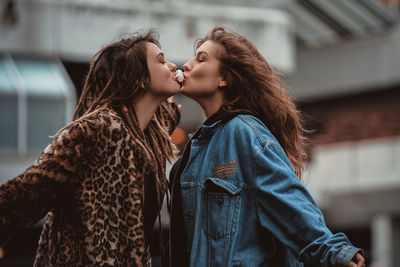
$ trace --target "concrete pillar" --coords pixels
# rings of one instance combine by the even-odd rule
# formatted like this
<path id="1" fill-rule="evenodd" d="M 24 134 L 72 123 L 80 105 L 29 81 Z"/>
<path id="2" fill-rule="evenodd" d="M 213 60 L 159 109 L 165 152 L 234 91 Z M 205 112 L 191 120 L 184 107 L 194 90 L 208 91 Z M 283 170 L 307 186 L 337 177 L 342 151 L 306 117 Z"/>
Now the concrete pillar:
<path id="1" fill-rule="evenodd" d="M 393 222 L 393 245 L 393 266 L 400 266 L 400 218 L 396 218 Z"/>
<path id="2" fill-rule="evenodd" d="M 372 267 L 394 267 L 393 262 L 394 251 L 393 250 L 393 224 L 390 215 L 386 214 L 379 214 L 372 218 L 372 223 L 371 227 L 372 233 Z"/>

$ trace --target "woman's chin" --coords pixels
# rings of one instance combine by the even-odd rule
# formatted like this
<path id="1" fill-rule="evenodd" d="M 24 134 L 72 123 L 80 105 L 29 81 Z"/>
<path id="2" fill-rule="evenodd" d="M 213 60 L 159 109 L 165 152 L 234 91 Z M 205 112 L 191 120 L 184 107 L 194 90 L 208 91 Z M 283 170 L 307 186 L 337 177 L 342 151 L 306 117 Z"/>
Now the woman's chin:
<path id="1" fill-rule="evenodd" d="M 193 99 L 197 97 L 195 96 L 201 95 L 201 92 L 200 94 L 192 89 L 194 89 L 195 88 L 190 88 L 190 87 L 183 85 L 181 86 L 183 87 L 181 87 L 179 92 L 185 96 Z"/>
<path id="2" fill-rule="evenodd" d="M 179 90 L 180 93 L 185 94 L 185 87 L 186 86 L 182 85 Z"/>

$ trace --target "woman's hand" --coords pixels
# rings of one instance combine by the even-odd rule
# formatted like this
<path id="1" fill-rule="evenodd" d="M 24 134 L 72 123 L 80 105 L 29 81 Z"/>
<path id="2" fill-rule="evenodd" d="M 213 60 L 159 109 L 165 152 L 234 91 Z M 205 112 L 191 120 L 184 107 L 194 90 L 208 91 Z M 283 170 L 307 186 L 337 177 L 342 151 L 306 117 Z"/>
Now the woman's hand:
<path id="1" fill-rule="evenodd" d="M 174 96 L 172 96 L 168 98 L 167 101 L 168 102 L 170 103 L 173 102 Z M 182 105 L 181 104 L 177 104 L 178 110 L 181 111 Z"/>
<path id="2" fill-rule="evenodd" d="M 364 267 L 365 265 L 365 260 L 363 256 L 359 253 L 357 253 L 350 262 L 348 266 L 351 267 Z"/>

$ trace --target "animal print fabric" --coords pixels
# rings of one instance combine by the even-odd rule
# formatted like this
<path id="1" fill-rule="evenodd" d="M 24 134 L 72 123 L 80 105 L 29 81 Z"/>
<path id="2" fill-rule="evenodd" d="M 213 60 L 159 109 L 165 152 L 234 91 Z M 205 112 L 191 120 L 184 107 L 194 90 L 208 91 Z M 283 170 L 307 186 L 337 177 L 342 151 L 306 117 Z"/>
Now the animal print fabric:
<path id="1" fill-rule="evenodd" d="M 143 153 L 135 143 L 138 142 L 128 132 L 122 119 L 112 110 L 105 109 L 69 126 L 46 148 L 37 161 L 22 174 L 0 186 L 0 239 L 22 227 L 31 226 L 47 214 L 47 218 L 41 235 L 34 266 L 147 266 L 151 255 L 145 246 L 143 218 L 144 174 L 147 164 Z M 180 114 L 175 104 L 164 102 L 159 110 L 165 120 L 162 122 L 170 134 L 179 122 Z"/>

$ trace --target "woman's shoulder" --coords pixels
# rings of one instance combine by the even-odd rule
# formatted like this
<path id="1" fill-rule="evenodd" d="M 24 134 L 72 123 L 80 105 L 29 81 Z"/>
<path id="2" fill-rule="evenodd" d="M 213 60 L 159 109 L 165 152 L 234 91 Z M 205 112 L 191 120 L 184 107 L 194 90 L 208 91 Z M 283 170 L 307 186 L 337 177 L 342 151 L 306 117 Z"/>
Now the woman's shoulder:
<path id="1" fill-rule="evenodd" d="M 228 130 L 232 131 L 236 135 L 240 136 L 244 138 L 248 138 L 257 139 L 259 143 L 263 146 L 267 144 L 280 144 L 275 137 L 271 132 L 267 126 L 260 119 L 253 115 L 247 114 L 242 114 L 236 116 L 225 125 L 230 129 Z"/>
<path id="2" fill-rule="evenodd" d="M 118 129 L 122 127 L 123 123 L 123 121 L 121 117 L 113 110 L 108 108 L 103 108 L 105 109 L 98 110 L 90 113 L 86 115 L 80 119 L 76 120 L 75 123 L 84 127 L 90 127 L 90 128 L 94 127 L 100 130 L 105 128 L 110 129 Z"/>
<path id="3" fill-rule="evenodd" d="M 102 127 L 115 128 L 120 128 L 123 123 L 123 121 L 121 117 L 113 110 L 109 108 L 106 108 L 99 110 L 89 114 L 88 115 L 87 117 L 83 118 L 82 123 L 84 124 L 88 124 L 97 125 Z"/>
<path id="4" fill-rule="evenodd" d="M 60 139 L 71 139 L 78 142 L 80 138 L 83 142 L 86 139 L 94 139 L 100 137 L 100 136 L 111 137 L 113 132 L 119 132 L 120 135 L 123 131 L 123 121 L 115 112 L 110 109 L 106 108 L 107 109 L 97 110 L 85 115 L 73 121 L 66 126 L 58 133 L 57 137 Z"/>
<path id="5" fill-rule="evenodd" d="M 226 125 L 230 130 L 239 132 L 249 132 L 256 133 L 260 131 L 269 131 L 268 127 L 264 124 L 261 120 L 254 116 L 249 114 L 239 114 L 241 115 L 237 115 L 230 120 Z"/>

